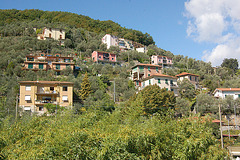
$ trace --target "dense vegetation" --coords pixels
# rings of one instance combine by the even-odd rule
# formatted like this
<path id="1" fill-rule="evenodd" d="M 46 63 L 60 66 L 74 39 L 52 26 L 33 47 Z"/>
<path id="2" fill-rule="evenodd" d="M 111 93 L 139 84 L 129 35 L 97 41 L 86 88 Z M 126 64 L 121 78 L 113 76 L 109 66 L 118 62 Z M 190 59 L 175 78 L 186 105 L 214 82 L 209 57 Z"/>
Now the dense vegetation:
<path id="1" fill-rule="evenodd" d="M 93 110 L 89 110 L 80 115 L 76 115 L 68 112 L 54 117 L 36 117 L 34 116 L 30 117 L 26 116 L 16 123 L 9 126 L 8 118 L 5 120 L 0 132 L 0 158 L 5 159 L 170 159 L 223 159 L 227 157 L 227 153 L 223 150 L 219 149 L 219 143 L 212 134 L 213 129 L 209 126 L 209 122 L 203 121 L 199 119 L 194 120 L 186 118 L 177 120 L 172 118 L 171 111 L 164 116 L 156 114 L 150 119 L 140 115 L 139 110 L 134 110 L 131 108 L 120 108 L 111 114 L 108 112 L 96 108 Z"/>
<path id="2" fill-rule="evenodd" d="M 49 12 L 51 11 L 33 10 L 25 10 L 21 11 L 21 10 L 12 9 L 10 10 L 0 10 L 0 26 L 4 26 L 4 25 L 12 23 L 27 22 L 33 22 L 34 26 L 38 26 L 34 23 L 40 21 L 47 22 L 44 24 L 53 23 L 60 23 L 66 25 L 70 26 L 68 27 L 82 28 L 88 31 L 93 32 L 99 34 L 99 33 L 110 34 L 138 42 L 142 44 L 147 45 L 154 44 L 154 42 L 151 36 L 147 33 L 143 34 L 142 32 L 135 30 L 131 29 L 127 29 L 114 22 L 109 20 L 107 21 L 94 20 L 87 16 L 79 15 L 73 13 L 57 11 Z"/>

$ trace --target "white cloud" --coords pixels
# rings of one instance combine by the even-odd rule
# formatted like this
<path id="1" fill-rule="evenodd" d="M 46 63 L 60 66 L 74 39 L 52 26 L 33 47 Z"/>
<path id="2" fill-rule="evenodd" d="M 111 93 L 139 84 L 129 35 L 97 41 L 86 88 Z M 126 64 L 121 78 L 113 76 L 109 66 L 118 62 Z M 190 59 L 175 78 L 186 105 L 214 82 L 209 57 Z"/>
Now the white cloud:
<path id="1" fill-rule="evenodd" d="M 209 51 L 205 51 L 204 54 L 203 59 L 210 62 L 214 65 L 221 65 L 223 58 L 236 58 L 240 60 L 240 50 L 239 46 L 240 38 L 240 1 L 238 0 L 190 0 L 185 3 L 186 15 L 189 21 L 188 22 L 187 35 L 193 39 L 198 42 L 208 42 L 216 44 L 216 47 Z"/>

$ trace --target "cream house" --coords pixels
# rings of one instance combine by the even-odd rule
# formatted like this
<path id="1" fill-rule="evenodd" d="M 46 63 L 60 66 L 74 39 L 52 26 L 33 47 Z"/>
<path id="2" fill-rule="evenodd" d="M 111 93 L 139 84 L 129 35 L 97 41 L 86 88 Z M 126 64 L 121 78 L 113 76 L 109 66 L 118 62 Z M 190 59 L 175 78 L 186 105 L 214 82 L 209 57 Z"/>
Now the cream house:
<path id="1" fill-rule="evenodd" d="M 144 89 L 146 86 L 151 85 L 155 85 L 155 84 L 159 86 L 161 88 L 165 88 L 169 91 L 173 91 L 176 97 L 177 95 L 178 97 L 178 92 L 177 77 L 161 74 L 155 74 L 153 75 L 152 75 L 146 78 L 142 79 L 141 83 L 141 87 L 140 90 Z"/>
<path id="2" fill-rule="evenodd" d="M 20 86 L 20 96 L 19 107 L 22 108 L 23 112 L 25 111 L 32 112 L 40 114 L 47 112 L 47 110 L 44 106 L 44 104 L 50 103 L 64 107 L 72 107 L 73 101 L 73 83 L 71 82 L 50 81 L 49 81 L 21 81 L 19 82 Z"/>

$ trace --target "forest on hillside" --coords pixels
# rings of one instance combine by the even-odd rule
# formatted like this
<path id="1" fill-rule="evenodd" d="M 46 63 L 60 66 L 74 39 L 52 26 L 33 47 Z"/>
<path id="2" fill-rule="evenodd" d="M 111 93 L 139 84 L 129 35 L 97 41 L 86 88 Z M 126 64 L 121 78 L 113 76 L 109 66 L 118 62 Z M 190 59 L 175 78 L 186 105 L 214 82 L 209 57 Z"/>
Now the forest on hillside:
<path id="1" fill-rule="evenodd" d="M 153 38 L 147 33 L 144 34 L 140 31 L 129 29 L 122 27 L 118 24 L 110 20 L 106 21 L 95 20 L 87 16 L 81 15 L 76 14 L 68 12 L 55 11 L 49 12 L 51 11 L 44 11 L 35 9 L 27 10 L 20 10 L 13 9 L 9 10 L 0 10 L 0 26 L 2 26 L 13 23 L 14 22 L 27 22 L 25 23 L 32 22 L 33 27 L 44 27 L 51 24 L 51 25 L 54 29 L 55 28 L 59 27 L 54 24 L 57 23 L 61 25 L 66 25 L 71 28 L 73 27 L 78 28 L 82 28 L 86 30 L 86 31 L 93 32 L 99 34 L 101 33 L 106 34 L 106 33 L 111 34 L 116 36 L 134 41 L 146 45 L 154 44 Z M 40 26 L 39 22 L 44 22 L 45 26 Z M 7 35 L 4 31 L 0 33 L 4 35 L 5 36 Z M 21 27 L 26 27 L 24 26 L 18 26 Z"/>
<path id="2" fill-rule="evenodd" d="M 67 157 L 71 159 L 112 159 L 109 157 L 119 157 L 115 159 L 223 159 L 226 155 L 225 150 L 219 150 L 219 130 L 212 126 L 205 120 L 203 124 L 200 119 L 191 122 L 192 110 L 196 110 L 198 116 L 208 116 L 210 121 L 218 116 L 218 102 L 210 95 L 217 87 L 240 88 L 240 73 L 236 59 L 225 59 L 220 67 L 212 67 L 211 64 L 182 55 L 177 55 L 156 46 L 150 35 L 145 35 L 139 31 L 123 28 L 111 21 L 103 22 L 83 16 L 65 12 L 52 12 L 36 10 L 0 10 L 0 54 L 1 59 L 0 70 L 0 159 L 15 159 L 19 157 L 26 159 L 33 157 L 40 159 L 63 159 Z M 15 117 L 17 97 L 19 93 L 19 86 L 18 81 L 33 81 L 37 80 L 56 81 L 68 81 L 74 83 L 74 102 L 72 110 L 64 110 L 56 115 L 52 112 L 53 116 L 41 116 L 43 117 L 24 115 Z M 170 91 L 153 86 L 147 87 L 138 94 L 133 82 L 129 79 L 132 66 L 138 63 L 150 63 L 150 55 L 161 55 L 171 57 L 174 64 L 173 68 L 164 68 L 163 73 L 174 76 L 179 73 L 186 72 L 199 75 L 201 87 L 206 90 L 195 90 L 194 86 L 188 81 L 178 82 L 180 97 L 174 97 Z M 58 77 L 53 70 L 37 72 L 22 70 L 26 54 L 44 52 L 51 54 L 59 53 L 64 56 L 70 55 L 74 57 L 75 65 L 81 69 L 73 72 L 70 68 L 65 69 Z M 101 39 L 107 33 L 117 35 L 147 45 L 148 53 L 139 53 L 135 51 L 120 52 L 119 47 L 111 47 L 107 49 L 106 45 L 101 43 Z M 60 46 L 58 41 L 52 40 L 37 40 L 37 32 L 44 27 L 64 28 L 66 32 L 65 46 Z M 89 58 L 94 50 L 115 52 L 122 66 L 105 65 L 93 63 Z M 224 116 L 233 112 L 233 105 L 239 106 L 240 102 L 229 97 L 221 102 Z M 83 85 L 88 83 L 90 87 L 86 97 L 82 96 Z M 113 82 L 115 82 L 115 88 L 116 104 L 113 99 L 114 89 Z M 36 33 L 32 27 L 38 27 Z"/>

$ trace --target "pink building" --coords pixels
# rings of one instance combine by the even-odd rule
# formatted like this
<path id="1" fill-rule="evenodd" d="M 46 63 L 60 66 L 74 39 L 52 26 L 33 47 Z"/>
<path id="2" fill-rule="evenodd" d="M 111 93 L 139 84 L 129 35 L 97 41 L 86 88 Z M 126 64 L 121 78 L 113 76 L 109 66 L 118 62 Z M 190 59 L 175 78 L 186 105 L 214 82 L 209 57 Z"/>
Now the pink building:
<path id="1" fill-rule="evenodd" d="M 172 59 L 172 58 L 166 56 L 154 55 L 151 57 L 151 63 L 155 65 L 161 65 L 163 68 L 168 67 L 172 67 L 173 64 Z"/>
<path id="2" fill-rule="evenodd" d="M 92 58 L 93 62 L 104 64 L 106 63 L 110 63 L 114 65 L 118 63 L 117 61 L 117 57 L 115 53 L 106 52 L 102 51 L 94 51 L 92 54 Z"/>
<path id="3" fill-rule="evenodd" d="M 153 75 L 159 74 L 163 73 L 161 71 L 161 67 L 160 65 L 146 64 L 139 64 L 132 67 L 131 75 L 132 74 L 131 78 L 134 82 L 136 87 L 142 86 L 141 85 L 141 80 L 145 78 L 149 77 Z"/>

